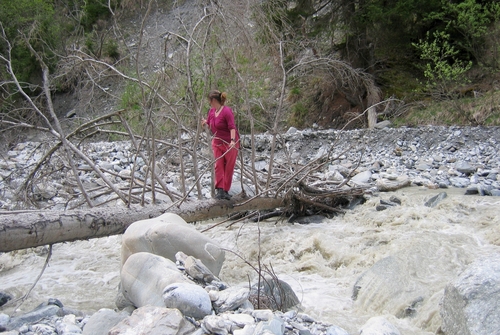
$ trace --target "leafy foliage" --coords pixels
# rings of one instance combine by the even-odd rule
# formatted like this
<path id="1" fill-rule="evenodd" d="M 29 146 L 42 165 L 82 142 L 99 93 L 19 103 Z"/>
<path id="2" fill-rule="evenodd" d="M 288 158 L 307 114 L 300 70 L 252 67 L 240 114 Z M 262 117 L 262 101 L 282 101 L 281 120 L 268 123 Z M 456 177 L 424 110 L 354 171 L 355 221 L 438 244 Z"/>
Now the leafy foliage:
<path id="1" fill-rule="evenodd" d="M 10 41 L 12 48 L 11 52 L 12 66 L 20 81 L 23 82 L 29 82 L 33 75 L 39 70 L 39 66 L 26 44 L 29 42 L 33 48 L 47 59 L 48 64 L 54 64 L 55 60 L 50 61 L 48 58 L 53 57 L 53 51 L 61 41 L 59 36 L 61 32 L 51 0 L 5 0 L 0 2 L 0 22 L 5 32 L 6 38 Z M 0 51 L 4 54 L 8 51 L 4 40 L 0 45 Z"/>
<path id="2" fill-rule="evenodd" d="M 427 88 L 432 92 L 438 96 L 450 96 L 454 87 L 466 83 L 465 73 L 471 69 L 473 61 L 465 62 L 457 58 L 459 51 L 454 48 L 449 42 L 450 36 L 443 32 L 435 31 L 432 38 L 428 32 L 427 39 L 413 45 L 420 51 L 421 57 L 426 62 L 424 70 L 424 75 L 427 79 Z"/>
<path id="3" fill-rule="evenodd" d="M 99 20 L 106 20 L 111 16 L 110 7 L 108 7 L 108 0 L 85 0 L 81 8 L 82 14 L 81 24 L 87 31 L 92 30 L 93 25 Z M 116 8 L 117 2 L 116 0 L 110 2 L 113 8 Z"/>

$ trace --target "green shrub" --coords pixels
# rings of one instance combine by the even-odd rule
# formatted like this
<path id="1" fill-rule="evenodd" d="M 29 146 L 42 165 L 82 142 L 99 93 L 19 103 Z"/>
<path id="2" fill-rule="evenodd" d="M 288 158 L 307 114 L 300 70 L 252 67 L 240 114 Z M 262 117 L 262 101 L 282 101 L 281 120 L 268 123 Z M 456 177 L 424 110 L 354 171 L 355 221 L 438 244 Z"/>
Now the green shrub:
<path id="1" fill-rule="evenodd" d="M 108 6 L 108 0 L 86 0 L 82 8 L 82 12 L 81 25 L 88 31 L 92 30 L 93 25 L 97 23 L 98 20 L 110 18 L 111 14 L 110 10 Z M 116 8 L 116 1 L 111 1 L 111 5 Z"/>
<path id="2" fill-rule="evenodd" d="M 442 31 L 435 31 L 431 36 L 428 31 L 426 40 L 422 40 L 418 43 L 413 43 L 414 47 L 418 49 L 420 53 L 420 58 L 425 61 L 424 74 L 427 80 L 427 87 L 433 95 L 440 97 L 444 96 L 449 98 L 456 85 L 466 84 L 465 73 L 472 68 L 472 61 L 464 61 L 458 58 L 458 50 L 449 43 L 450 35 Z"/>

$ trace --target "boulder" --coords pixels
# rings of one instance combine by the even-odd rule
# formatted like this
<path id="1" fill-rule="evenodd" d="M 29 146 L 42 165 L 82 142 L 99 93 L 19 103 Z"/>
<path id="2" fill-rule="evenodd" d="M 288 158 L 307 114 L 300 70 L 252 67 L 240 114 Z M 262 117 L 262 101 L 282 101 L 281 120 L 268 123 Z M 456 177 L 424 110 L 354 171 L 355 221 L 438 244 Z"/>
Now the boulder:
<path id="1" fill-rule="evenodd" d="M 398 329 L 385 318 L 380 316 L 378 317 L 372 317 L 364 324 L 360 330 L 359 334 L 366 335 L 399 335 L 401 334 Z"/>
<path id="2" fill-rule="evenodd" d="M 31 311 L 23 315 L 11 318 L 6 326 L 5 325 L 6 330 L 13 330 L 20 327 L 24 324 L 33 324 L 45 318 L 49 318 L 55 316 L 60 312 L 61 308 L 60 306 L 53 304 L 42 304 Z"/>
<path id="3" fill-rule="evenodd" d="M 453 282 L 447 285 L 445 289 L 441 305 L 440 313 L 442 318 L 442 330 L 447 335 L 468 335 L 473 334 L 477 335 L 498 334 L 500 327 L 500 254 L 495 254 L 482 259 L 478 260 L 472 264 Z"/>
<path id="4" fill-rule="evenodd" d="M 185 255 L 183 252 L 178 252 L 176 255 L 176 261 L 183 265 L 186 273 L 194 279 L 206 283 L 210 283 L 216 279 L 212 272 L 198 259 L 194 258 L 195 257 Z"/>
<path id="5" fill-rule="evenodd" d="M 212 308 L 211 301 L 208 292 L 203 289 L 202 287 L 195 284 L 185 283 L 176 283 L 166 286 L 163 293 L 164 304 L 168 308 L 175 308 L 181 311 L 183 315 L 195 318 L 197 320 L 201 319 L 212 312 Z"/>
<path id="6" fill-rule="evenodd" d="M 224 313 L 219 315 L 211 315 L 207 316 L 203 319 L 201 323 L 201 327 L 206 333 L 222 335 L 231 334 L 250 335 L 255 334 L 255 321 L 252 316 L 247 314 L 242 314 Z"/>
<path id="7" fill-rule="evenodd" d="M 466 161 L 459 161 L 455 163 L 455 169 L 460 172 L 464 174 L 471 174 L 475 172 L 476 170 L 476 168 Z"/>
<path id="8" fill-rule="evenodd" d="M 402 175 L 398 177 L 397 176 L 396 180 L 390 180 L 382 178 L 381 178 L 376 181 L 376 185 L 379 190 L 379 191 L 384 192 L 394 191 L 404 187 L 410 186 L 411 185 L 411 181 L 408 176 L 404 175 Z"/>
<path id="9" fill-rule="evenodd" d="M 77 323 L 76 316 L 71 314 L 70 315 L 66 315 L 61 319 L 56 322 L 56 326 L 55 329 L 57 334 L 66 335 L 73 335 L 82 334 L 82 332 L 81 328 Z M 44 332 L 41 333 L 44 334 Z"/>
<path id="10" fill-rule="evenodd" d="M 181 251 L 187 255 L 192 256 L 198 259 L 216 276 L 218 276 L 225 258 L 225 254 L 221 247 L 209 238 L 184 221 L 180 216 L 172 213 L 167 213 L 155 218 L 138 221 L 130 225 L 123 235 L 122 240 L 121 255 L 122 265 L 126 262 L 129 256 L 135 253 L 142 252 L 149 252 L 167 258 L 174 262 L 176 253 Z"/>
<path id="11" fill-rule="evenodd" d="M 249 289 L 245 287 L 238 287 L 230 287 L 225 290 L 216 293 L 212 299 L 214 309 L 218 313 L 222 313 L 228 311 L 232 311 L 237 309 L 247 301 L 249 297 Z"/>
<path id="12" fill-rule="evenodd" d="M 326 335 L 349 335 L 349 333 L 345 330 L 342 328 L 335 325 L 333 325 L 329 327 L 326 332 Z"/>
<path id="13" fill-rule="evenodd" d="M 0 291 L 0 306 L 2 306 L 12 299 L 12 295 L 6 292 Z"/>
<path id="14" fill-rule="evenodd" d="M 371 171 L 367 170 L 364 171 L 359 173 L 352 177 L 350 181 L 358 185 L 366 185 L 370 182 L 372 175 Z"/>
<path id="15" fill-rule="evenodd" d="M 175 309 L 169 309 L 164 307 L 144 306 L 134 311 L 131 316 L 123 320 L 109 331 L 109 335 L 147 334 L 150 335 L 181 335 L 192 334 L 195 330 L 195 326 L 185 319 L 179 310 Z"/>
<path id="16" fill-rule="evenodd" d="M 149 305 L 165 307 L 163 297 L 163 290 L 169 285 L 175 283 L 191 283 L 188 279 L 183 276 L 182 272 L 177 269 L 175 263 L 163 257 L 149 253 L 143 252 L 139 252 L 131 255 L 126 261 L 121 270 L 121 289 L 124 297 L 134 304 L 134 306 L 139 307 Z"/>
<path id="17" fill-rule="evenodd" d="M 266 276 L 260 283 L 254 283 L 251 288 L 249 299 L 255 306 L 259 305 L 264 308 L 268 308 L 274 310 L 286 311 L 299 305 L 300 301 L 290 285 L 284 281 L 273 277 Z"/>
<path id="18" fill-rule="evenodd" d="M 103 308 L 98 311 L 91 316 L 88 320 L 83 329 L 82 335 L 107 335 L 110 329 L 121 321 L 129 316 L 128 314 L 123 312 L 119 313 L 107 308 Z"/>
<path id="19" fill-rule="evenodd" d="M 274 317 L 274 318 L 268 321 L 260 321 L 256 326 L 254 334 L 258 334 L 269 333 L 276 335 L 283 335 L 285 331 L 285 325 L 283 320 L 282 320 L 278 317 Z"/>
<path id="20" fill-rule="evenodd" d="M 441 192 L 427 200 L 424 205 L 427 207 L 431 207 L 432 208 L 434 207 L 447 197 L 447 193 L 445 192 Z"/>
<path id="21" fill-rule="evenodd" d="M 10 319 L 9 315 L 2 313 L 0 313 L 0 332 L 2 332 L 6 331 L 8 323 L 9 323 Z"/>
<path id="22" fill-rule="evenodd" d="M 201 327 L 206 334 L 224 335 L 228 335 L 230 330 L 230 323 L 225 321 L 222 316 L 216 315 L 208 315 L 203 319 L 201 323 Z"/>

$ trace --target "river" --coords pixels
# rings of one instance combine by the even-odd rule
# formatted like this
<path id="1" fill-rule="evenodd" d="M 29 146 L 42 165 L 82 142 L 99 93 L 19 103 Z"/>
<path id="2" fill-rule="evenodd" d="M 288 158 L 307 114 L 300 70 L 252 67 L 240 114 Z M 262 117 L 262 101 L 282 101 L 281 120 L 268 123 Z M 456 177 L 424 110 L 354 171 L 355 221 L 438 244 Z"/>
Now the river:
<path id="1" fill-rule="evenodd" d="M 205 233 L 232 252 L 227 252 L 220 278 L 231 285 L 245 283 L 256 274 L 240 257 L 255 265 L 260 251 L 262 264 L 271 265 L 278 276 L 290 284 L 302 302 L 303 311 L 317 320 L 340 326 L 352 334 L 358 333 L 361 326 L 372 316 L 384 316 L 405 335 L 434 334 L 440 326 L 439 305 L 445 285 L 453 280 L 474 260 L 481 256 L 500 251 L 500 197 L 463 196 L 465 189 L 433 190 L 421 187 L 410 187 L 393 192 L 380 194 L 371 198 L 368 202 L 343 215 L 315 224 L 302 225 L 270 220 L 258 224 L 251 222 L 239 222 L 227 228 L 228 223 L 219 225 Z M 58 298 L 66 306 L 91 313 L 103 307 L 114 308 L 114 299 L 119 283 L 120 235 L 104 238 L 55 245 L 49 264 L 35 287 L 17 313 L 26 312 L 50 298 Z M 408 277 L 393 278 L 395 284 L 408 283 L 423 291 L 423 300 L 412 317 L 396 318 L 394 313 L 404 302 L 405 294 L 390 296 L 386 294 L 387 288 L 382 285 L 376 290 L 377 294 L 352 299 L 354 285 L 359 276 L 388 255 L 404 261 L 408 270 Z M 0 254 L 0 289 L 18 297 L 27 292 L 43 267 L 47 254 L 47 248 L 38 248 Z M 381 199 L 387 200 L 392 195 L 397 196 L 403 204 L 384 211 L 376 211 L 375 207 Z M 448 196 L 434 208 L 423 206 L 426 200 L 444 190 Z M 200 231 L 214 225 L 216 221 L 195 224 Z M 0 313 L 12 314 L 15 304 L 0 309 Z"/>

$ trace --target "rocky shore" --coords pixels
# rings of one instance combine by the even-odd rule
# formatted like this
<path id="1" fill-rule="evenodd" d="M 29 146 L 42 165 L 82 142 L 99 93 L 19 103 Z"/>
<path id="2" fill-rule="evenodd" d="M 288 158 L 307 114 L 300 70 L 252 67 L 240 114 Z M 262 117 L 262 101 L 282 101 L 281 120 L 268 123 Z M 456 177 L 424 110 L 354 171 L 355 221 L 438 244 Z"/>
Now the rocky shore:
<path id="1" fill-rule="evenodd" d="M 350 178 L 349 184 L 368 186 L 373 193 L 414 185 L 435 189 L 460 188 L 465 193 L 486 196 L 500 196 L 500 128 L 433 127 L 341 131 L 310 129 L 301 131 L 292 128 L 280 137 L 276 162 L 286 165 L 290 159 L 301 164 L 328 154 L 335 159 L 323 171 L 319 171 L 317 178 L 339 184 Z M 143 306 L 135 310 L 125 305 L 118 311 L 103 309 L 91 316 L 66 308 L 56 299 L 52 299 L 28 314 L 11 318 L 5 314 L 0 314 L 0 331 L 7 335 L 30 334 L 54 335 L 93 334 L 114 334 L 171 334 L 185 334 L 250 335 L 254 334 L 345 335 L 349 333 L 339 327 L 316 320 L 296 309 L 275 313 L 268 309 L 257 309 L 247 303 L 248 295 L 242 299 L 237 290 L 223 300 L 232 306 L 226 310 L 211 311 L 203 319 L 180 314 L 174 309 Z M 489 286 L 485 282 L 500 284 L 500 271 L 493 257 L 473 265 L 470 271 L 447 288 L 449 292 L 442 314 L 449 316 L 446 335 L 461 330 L 452 322 L 457 313 L 454 306 L 462 296 L 472 306 L 478 303 L 471 290 L 494 297 L 496 293 L 487 291 Z M 0 182 L 2 186 L 1 210 L 17 209 L 19 205 L 16 190 L 32 165 L 41 157 L 43 143 L 21 143 L 7 153 L 0 164 Z M 127 182 L 120 177 L 130 175 L 132 161 L 129 142 L 96 143 L 88 148 L 88 154 L 103 168 L 114 173 L 110 175 L 118 184 Z M 64 209 L 71 193 L 65 181 L 66 175 L 61 173 L 58 180 L 38 186 L 36 191 L 40 207 Z M 366 323 L 359 334 L 401 334 L 398 330 L 383 317 L 375 317 Z M 267 133 L 256 136 L 256 167 L 265 171 L 268 161 L 271 138 Z M 209 295 L 213 307 L 225 285 L 209 281 L 201 285 Z M 100 184 L 99 178 L 82 161 L 78 167 L 84 184 Z M 180 180 L 175 171 L 169 170 L 165 177 L 173 191 L 180 188 Z M 193 267 L 191 271 L 182 258 L 177 257 L 176 268 L 189 278 L 195 278 Z M 208 177 L 201 179 L 204 197 L 210 197 L 210 181 Z M 495 328 L 497 321 L 488 319 L 478 335 Z M 500 308 L 492 301 L 488 311 L 498 316 Z M 249 137 L 243 137 L 242 142 L 247 153 L 249 148 Z M 482 312 L 480 307 L 473 315 L 479 318 Z M 108 195 L 103 195 L 101 201 L 109 201 Z M 0 301 L 9 300 L 6 292 Z M 143 170 L 139 168 L 136 173 L 140 176 Z M 120 323 L 122 328 L 112 328 Z M 140 333 L 139 328 L 148 330 Z"/>
<path id="2" fill-rule="evenodd" d="M 464 189 L 464 193 L 491 196 L 500 196 L 500 127 L 442 127 L 430 126 L 415 128 L 387 128 L 371 130 L 366 129 L 346 131 L 309 129 L 300 131 L 292 127 L 278 139 L 275 162 L 286 166 L 292 162 L 305 164 L 311 160 L 326 155 L 332 156 L 332 162 L 322 171 L 318 171 L 318 179 L 340 184 L 347 178 L 351 178 L 351 185 L 366 185 L 382 191 L 412 185 L 439 188 L 455 187 Z M 22 209 L 29 205 L 19 198 L 18 190 L 30 171 L 48 148 L 48 143 L 29 142 L 19 144 L 3 155 L 0 165 L 0 177 L 1 193 L 0 210 Z M 128 188 L 130 176 L 133 170 L 137 178 L 145 178 L 146 167 L 142 159 L 138 159 L 134 170 L 134 156 L 129 142 L 100 142 L 87 145 L 86 152 L 103 171 L 105 175 L 119 187 Z M 30 190 L 37 201 L 36 207 L 61 210 L 78 206 L 82 201 L 78 195 L 79 191 L 68 169 L 59 170 L 64 163 L 56 158 L 50 180 L 41 180 Z M 181 189 L 181 181 L 177 165 L 172 163 L 173 158 L 165 156 L 158 159 L 157 170 L 162 172 L 162 176 L 171 191 L 176 192 Z M 261 134 L 255 138 L 256 159 L 255 168 L 265 171 L 269 162 L 271 135 Z M 80 180 L 87 189 L 97 189 L 105 184 L 102 180 L 84 161 L 76 162 Z M 203 197 L 210 198 L 210 177 L 208 173 L 200 179 Z M 242 143 L 245 163 L 249 164 L 250 136 L 242 136 Z M 113 195 L 103 194 L 97 197 L 97 203 L 107 203 Z M 158 194 L 157 201 L 169 202 L 168 197 Z M 195 181 L 191 176 L 185 179 L 189 187 Z M 242 190 L 237 188 L 239 183 L 233 183 L 235 188 L 230 193 L 237 193 Z M 192 170 L 192 164 L 186 162 L 186 171 Z M 251 190 L 251 182 L 246 180 L 247 185 Z M 234 179 L 240 178 L 237 170 Z M 90 195 L 100 191 L 90 191 Z"/>

